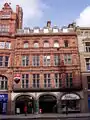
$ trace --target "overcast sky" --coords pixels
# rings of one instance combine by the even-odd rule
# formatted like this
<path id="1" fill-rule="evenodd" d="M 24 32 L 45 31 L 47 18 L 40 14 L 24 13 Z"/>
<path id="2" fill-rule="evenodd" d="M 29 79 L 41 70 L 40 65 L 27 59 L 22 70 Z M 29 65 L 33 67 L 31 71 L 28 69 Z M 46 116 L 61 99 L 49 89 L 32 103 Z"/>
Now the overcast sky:
<path id="1" fill-rule="evenodd" d="M 65 25 L 66 25 L 74 21 L 76 21 L 77 25 L 82 26 L 89 26 L 90 28 L 90 0 L 0 0 L 0 8 L 2 8 L 4 3 L 7 2 L 11 3 L 11 7 L 13 8 L 14 12 L 17 4 L 21 6 L 23 9 L 24 17 L 23 15 L 24 19 L 24 22 L 23 20 L 24 26 L 25 27 L 32 27 L 36 26 L 43 27 L 46 25 L 46 21 L 49 20 L 53 21 L 52 22 L 52 26 L 55 25 L 60 26 L 58 27 Z"/>

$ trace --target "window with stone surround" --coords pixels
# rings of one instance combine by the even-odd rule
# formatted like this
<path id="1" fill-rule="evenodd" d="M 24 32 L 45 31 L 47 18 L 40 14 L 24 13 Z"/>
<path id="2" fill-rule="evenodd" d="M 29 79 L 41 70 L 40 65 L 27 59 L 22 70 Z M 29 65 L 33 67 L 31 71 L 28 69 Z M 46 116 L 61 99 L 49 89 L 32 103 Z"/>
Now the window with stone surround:
<path id="1" fill-rule="evenodd" d="M 73 84 L 72 83 L 73 78 L 72 77 L 72 73 L 66 73 L 66 82 L 65 83 L 66 87 L 72 87 Z"/>
<path id="2" fill-rule="evenodd" d="M 61 79 L 60 78 L 60 74 L 59 73 L 55 73 L 54 75 L 55 87 L 59 87 L 60 85 L 61 80 L 60 82 Z"/>
<path id="3" fill-rule="evenodd" d="M 39 88 L 40 86 L 40 75 L 38 74 L 33 74 L 33 88 Z"/>
<path id="4" fill-rule="evenodd" d="M 85 45 L 85 50 L 86 52 L 90 52 L 90 42 L 86 42 Z"/>
<path id="5" fill-rule="evenodd" d="M 88 89 L 90 89 L 90 76 L 87 76 L 87 77 Z"/>
<path id="6" fill-rule="evenodd" d="M 72 62 L 71 54 L 65 54 L 64 57 L 64 64 L 71 64 Z"/>
<path id="7" fill-rule="evenodd" d="M 28 88 L 29 86 L 29 74 L 22 74 L 22 88 Z"/>
<path id="8" fill-rule="evenodd" d="M 0 42 L 0 49 L 11 49 L 11 42 Z"/>
<path id="9" fill-rule="evenodd" d="M 56 41 L 54 43 L 54 48 L 59 48 L 59 43 L 60 42 Z"/>
<path id="10" fill-rule="evenodd" d="M 32 60 L 32 65 L 35 66 L 39 66 L 39 61 L 40 63 L 39 59 L 39 55 L 33 55 Z"/>
<path id="11" fill-rule="evenodd" d="M 7 90 L 8 86 L 8 81 L 7 77 L 0 75 L 0 90 Z"/>
<path id="12" fill-rule="evenodd" d="M 68 40 L 64 40 L 64 46 L 65 48 L 68 47 Z"/>
<path id="13" fill-rule="evenodd" d="M 9 57 L 10 56 L 0 56 L 0 67 L 8 67 Z"/>
<path id="14" fill-rule="evenodd" d="M 24 43 L 24 48 L 28 48 L 29 46 L 28 42 L 26 40 Z"/>
<path id="15" fill-rule="evenodd" d="M 90 58 L 86 58 L 86 70 L 90 70 Z"/>
<path id="16" fill-rule="evenodd" d="M 44 74 L 44 87 L 47 88 L 51 87 L 51 83 L 50 74 Z"/>
<path id="17" fill-rule="evenodd" d="M 45 48 L 49 47 L 49 42 L 48 41 L 44 41 L 44 46 Z"/>
<path id="18" fill-rule="evenodd" d="M 47 55 L 43 56 L 44 67 L 45 66 L 50 66 L 50 55 Z"/>
<path id="19" fill-rule="evenodd" d="M 22 66 L 28 66 L 29 64 L 29 56 L 22 56 Z"/>
<path id="20" fill-rule="evenodd" d="M 0 24 L 0 32 L 9 32 L 9 27 L 10 29 L 9 25 L 2 24 L 1 26 Z"/>
<path id="21" fill-rule="evenodd" d="M 57 54 L 55 54 L 54 57 L 54 64 L 55 66 L 59 66 L 60 64 L 60 56 Z"/>
<path id="22" fill-rule="evenodd" d="M 34 42 L 34 48 L 39 48 L 39 43 L 38 42 Z"/>

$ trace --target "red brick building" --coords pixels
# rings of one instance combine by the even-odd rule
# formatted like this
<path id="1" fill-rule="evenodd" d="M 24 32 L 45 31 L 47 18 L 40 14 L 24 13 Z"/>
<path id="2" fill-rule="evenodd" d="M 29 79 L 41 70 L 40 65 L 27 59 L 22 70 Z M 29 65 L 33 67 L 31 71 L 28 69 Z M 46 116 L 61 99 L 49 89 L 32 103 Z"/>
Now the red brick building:
<path id="1" fill-rule="evenodd" d="M 48 21 L 46 26 L 45 27 L 41 29 L 37 27 L 36 27 L 32 29 L 28 28 L 22 29 L 22 23 L 23 15 L 21 7 L 17 6 L 16 7 L 16 13 L 13 13 L 12 9 L 8 3 L 5 3 L 3 8 L 0 13 L 0 23 L 1 27 L 0 32 L 0 89 L 1 87 L 0 96 L 0 103 L 1 113 L 10 113 L 8 114 L 24 113 L 24 108 L 26 104 L 29 113 L 41 112 L 39 111 L 41 108 L 43 113 L 61 113 L 65 112 L 67 107 L 69 112 L 83 112 L 84 109 L 83 104 L 83 98 L 82 85 L 80 71 L 80 63 L 79 59 L 77 39 L 77 35 L 74 29 L 69 26 L 70 27 L 62 27 L 62 29 L 58 28 L 57 26 L 51 27 L 51 23 L 52 22 Z"/>

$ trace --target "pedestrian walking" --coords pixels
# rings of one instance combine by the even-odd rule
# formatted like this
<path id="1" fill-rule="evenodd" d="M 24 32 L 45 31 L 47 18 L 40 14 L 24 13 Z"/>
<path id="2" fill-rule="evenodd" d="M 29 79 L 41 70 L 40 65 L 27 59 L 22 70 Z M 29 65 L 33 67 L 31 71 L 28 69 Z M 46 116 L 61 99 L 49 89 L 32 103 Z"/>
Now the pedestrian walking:
<path id="1" fill-rule="evenodd" d="M 27 106 L 25 104 L 24 111 L 26 117 L 27 114 Z"/>

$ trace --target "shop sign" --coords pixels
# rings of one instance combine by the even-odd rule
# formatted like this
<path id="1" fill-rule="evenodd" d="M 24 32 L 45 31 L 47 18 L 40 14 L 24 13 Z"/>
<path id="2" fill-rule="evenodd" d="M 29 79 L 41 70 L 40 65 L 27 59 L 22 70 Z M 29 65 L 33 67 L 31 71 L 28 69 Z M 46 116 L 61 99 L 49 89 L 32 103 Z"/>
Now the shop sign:
<path id="1" fill-rule="evenodd" d="M 0 101 L 3 101 L 1 100 L 6 101 L 8 100 L 8 94 L 0 94 Z"/>
<path id="2" fill-rule="evenodd" d="M 14 77 L 14 81 L 17 83 L 20 81 L 21 75 L 19 74 L 15 74 Z"/>
<path id="3" fill-rule="evenodd" d="M 61 100 L 77 100 L 81 98 L 77 95 L 75 94 L 74 94 L 66 94 L 62 96 Z"/>

